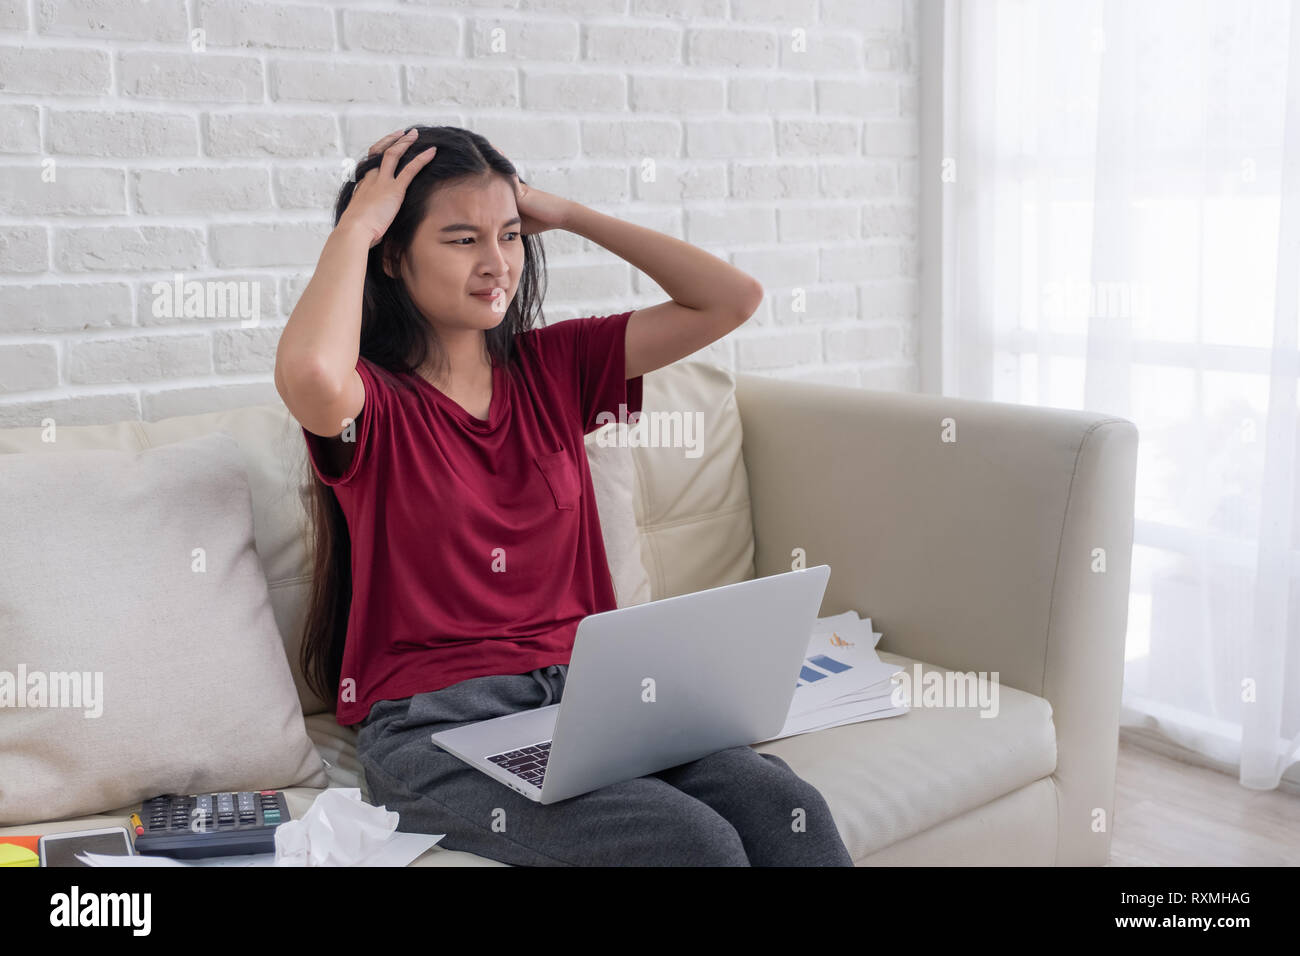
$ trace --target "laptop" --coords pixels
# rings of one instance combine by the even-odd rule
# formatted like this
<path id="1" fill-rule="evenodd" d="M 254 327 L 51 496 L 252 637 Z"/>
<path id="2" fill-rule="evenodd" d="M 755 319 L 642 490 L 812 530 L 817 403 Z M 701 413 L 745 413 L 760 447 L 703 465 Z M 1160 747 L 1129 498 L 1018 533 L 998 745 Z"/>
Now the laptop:
<path id="1" fill-rule="evenodd" d="M 549 804 L 685 763 L 731 747 L 762 742 L 778 734 L 786 721 L 829 576 L 830 566 L 823 564 L 586 616 L 578 625 L 560 702 L 431 734 L 432 743 L 536 802 Z"/>

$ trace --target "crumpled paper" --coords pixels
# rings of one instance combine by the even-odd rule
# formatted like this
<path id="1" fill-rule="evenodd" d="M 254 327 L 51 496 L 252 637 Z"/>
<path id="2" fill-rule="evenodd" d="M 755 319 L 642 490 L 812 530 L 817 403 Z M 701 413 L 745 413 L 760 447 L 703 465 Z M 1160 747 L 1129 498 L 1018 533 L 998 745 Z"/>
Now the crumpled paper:
<path id="1" fill-rule="evenodd" d="M 364 802 L 359 788 L 329 788 L 320 793 L 302 818 L 280 823 L 275 832 L 275 866 L 360 866 L 390 841 L 399 821 L 399 814 Z"/>

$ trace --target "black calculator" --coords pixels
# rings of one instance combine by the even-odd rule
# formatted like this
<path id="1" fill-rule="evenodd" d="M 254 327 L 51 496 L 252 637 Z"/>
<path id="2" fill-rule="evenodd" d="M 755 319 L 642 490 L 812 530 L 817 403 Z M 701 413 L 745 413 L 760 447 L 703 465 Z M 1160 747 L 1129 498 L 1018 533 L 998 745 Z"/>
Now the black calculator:
<path id="1" fill-rule="evenodd" d="M 283 791 L 265 790 L 191 795 L 166 794 L 146 800 L 139 812 L 140 826 L 133 819 L 127 829 L 134 833 L 135 852 L 186 859 L 275 852 L 275 832 L 278 825 L 291 819 Z"/>

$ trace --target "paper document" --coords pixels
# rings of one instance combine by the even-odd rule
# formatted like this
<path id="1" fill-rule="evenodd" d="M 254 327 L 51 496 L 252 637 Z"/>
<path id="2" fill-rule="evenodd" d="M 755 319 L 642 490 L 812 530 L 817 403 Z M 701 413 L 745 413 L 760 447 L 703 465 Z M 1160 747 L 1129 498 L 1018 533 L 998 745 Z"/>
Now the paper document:
<path id="1" fill-rule="evenodd" d="M 220 867 L 276 866 L 276 855 L 270 852 L 261 854 L 201 858 L 190 860 L 147 854 L 120 856 L 92 853 L 77 854 L 78 859 L 90 866 L 129 867 L 185 866 Z M 384 846 L 372 854 L 363 862 L 347 865 L 371 867 L 382 866 L 404 867 L 440 841 L 444 835 L 395 832 Z"/>
<path id="2" fill-rule="evenodd" d="M 787 719 L 780 733 L 759 743 L 845 724 L 906 714 L 907 705 L 895 706 L 891 698 L 895 686 L 891 678 L 904 668 L 880 660 L 875 648 L 883 634 L 873 630 L 870 618 L 862 618 L 854 611 L 816 619 Z"/>

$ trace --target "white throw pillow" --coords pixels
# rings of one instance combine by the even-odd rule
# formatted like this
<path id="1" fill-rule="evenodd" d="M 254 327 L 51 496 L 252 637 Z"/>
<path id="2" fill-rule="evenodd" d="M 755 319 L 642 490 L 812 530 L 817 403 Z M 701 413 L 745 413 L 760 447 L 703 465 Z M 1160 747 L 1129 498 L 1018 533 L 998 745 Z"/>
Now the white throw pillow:
<path id="1" fill-rule="evenodd" d="M 635 499 L 637 476 L 630 446 L 616 444 L 619 424 L 615 422 L 604 425 L 585 436 L 585 444 L 611 579 L 619 609 L 650 601 L 650 580 L 642 560 L 639 531 L 636 519 Z"/>
<path id="2" fill-rule="evenodd" d="M 132 453 L 104 449 L 0 454 L 0 825 L 20 825 L 119 809 L 159 794 L 327 786 L 327 775 L 309 738 L 254 543 L 250 489 L 238 444 L 222 431 Z M 43 706 L 36 690 L 43 681 L 48 689 Z"/>

